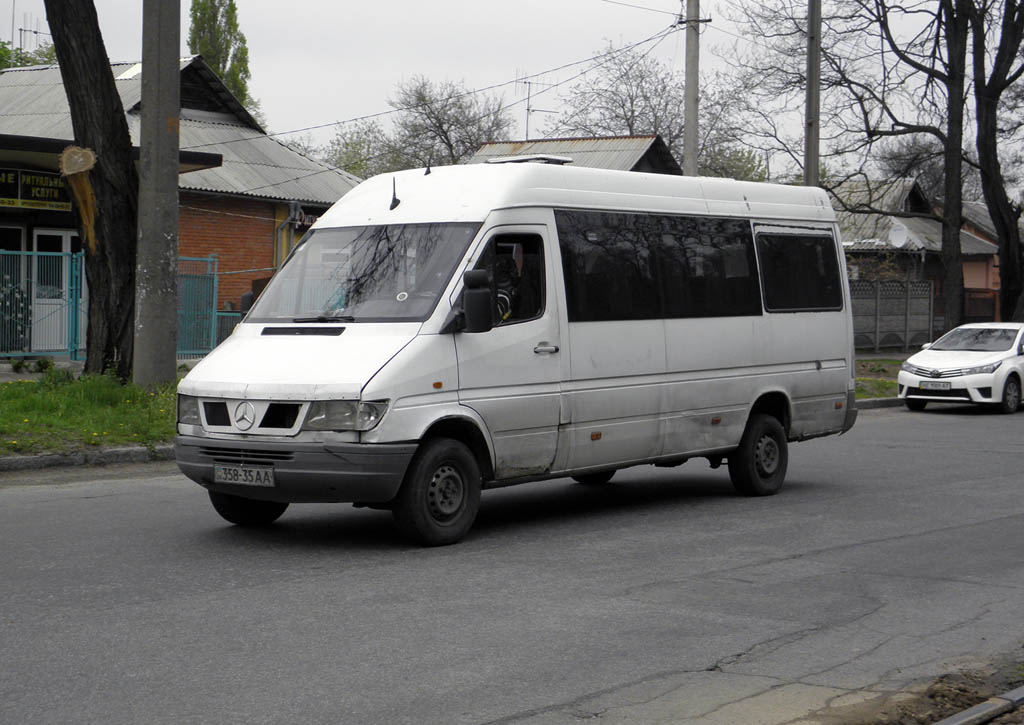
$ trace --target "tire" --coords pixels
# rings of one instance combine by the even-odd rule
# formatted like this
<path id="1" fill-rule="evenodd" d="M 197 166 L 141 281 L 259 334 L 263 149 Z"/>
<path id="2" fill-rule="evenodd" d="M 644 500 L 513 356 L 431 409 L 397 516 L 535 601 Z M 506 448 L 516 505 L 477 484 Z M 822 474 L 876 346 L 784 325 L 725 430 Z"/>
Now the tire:
<path id="1" fill-rule="evenodd" d="M 233 495 L 210 491 L 209 495 L 212 505 L 220 516 L 231 523 L 245 527 L 256 527 L 269 525 L 279 518 L 288 507 L 287 503 L 250 499 Z"/>
<path id="2" fill-rule="evenodd" d="M 429 440 L 422 445 L 411 462 L 393 506 L 393 517 L 398 528 L 407 537 L 425 546 L 439 546 L 453 544 L 462 539 L 472 526 L 478 512 L 481 488 L 481 476 L 476 459 L 467 446 L 453 439 L 438 438 Z"/>
<path id="3" fill-rule="evenodd" d="M 926 407 L 929 401 L 906 398 L 904 400 L 905 405 L 909 410 L 918 412 L 923 411 Z"/>
<path id="4" fill-rule="evenodd" d="M 728 456 L 728 469 L 733 486 L 739 493 L 749 496 L 766 496 L 778 493 L 784 481 L 788 463 L 788 446 L 784 429 L 775 417 L 762 414 L 754 414 L 749 419 L 738 448 Z"/>
<path id="5" fill-rule="evenodd" d="M 606 484 L 612 479 L 616 472 L 615 470 L 614 470 L 571 476 L 573 480 L 583 485 L 594 486 Z"/>
<path id="6" fill-rule="evenodd" d="M 1009 414 L 1015 413 L 1020 408 L 1021 402 L 1021 384 L 1019 379 L 1014 375 L 1009 375 L 1004 384 L 1001 402 L 997 405 L 1000 413 Z"/>

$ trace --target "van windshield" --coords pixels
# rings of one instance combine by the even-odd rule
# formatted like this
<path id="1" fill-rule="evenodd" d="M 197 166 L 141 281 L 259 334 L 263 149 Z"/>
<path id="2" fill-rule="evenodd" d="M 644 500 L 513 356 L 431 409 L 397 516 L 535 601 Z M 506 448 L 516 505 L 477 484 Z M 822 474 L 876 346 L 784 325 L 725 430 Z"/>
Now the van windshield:
<path id="1" fill-rule="evenodd" d="M 319 229 L 311 232 L 272 279 L 246 319 L 253 322 L 423 321 L 432 313 L 454 270 L 479 228 L 480 223 L 432 223 Z"/>

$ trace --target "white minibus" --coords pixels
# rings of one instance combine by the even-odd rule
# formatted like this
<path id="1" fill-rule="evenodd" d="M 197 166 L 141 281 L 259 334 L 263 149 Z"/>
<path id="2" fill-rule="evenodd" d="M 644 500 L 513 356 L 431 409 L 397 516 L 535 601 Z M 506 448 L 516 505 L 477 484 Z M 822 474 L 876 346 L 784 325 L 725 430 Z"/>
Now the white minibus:
<path id="1" fill-rule="evenodd" d="M 675 466 L 697 456 L 727 466 L 733 485 L 743 495 L 777 494 L 786 474 L 789 442 L 845 432 L 855 421 L 850 295 L 834 212 L 824 191 L 813 188 L 580 168 L 560 164 L 504 162 L 412 170 L 370 178 L 342 198 L 313 226 L 229 337 L 188 373 L 179 386 L 175 458 L 184 474 L 207 489 L 216 512 L 235 525 L 271 524 L 293 502 L 343 502 L 391 510 L 399 530 L 424 545 L 450 544 L 464 536 L 476 518 L 481 490 L 565 476 L 585 484 L 605 484 L 617 470 L 638 465 Z"/>

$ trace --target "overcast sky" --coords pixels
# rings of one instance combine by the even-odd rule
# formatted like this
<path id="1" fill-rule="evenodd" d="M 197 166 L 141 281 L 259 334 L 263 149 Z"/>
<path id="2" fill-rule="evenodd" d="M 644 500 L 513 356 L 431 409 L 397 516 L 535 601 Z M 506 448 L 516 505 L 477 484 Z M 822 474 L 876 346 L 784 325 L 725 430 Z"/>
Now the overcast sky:
<path id="1" fill-rule="evenodd" d="M 309 132 L 317 145 L 327 142 L 335 130 L 327 124 L 390 110 L 387 101 L 398 83 L 420 73 L 434 80 L 462 81 L 470 88 L 483 88 L 543 72 L 592 57 L 610 41 L 617 46 L 645 40 L 672 25 L 682 4 L 676 0 L 567 0 L 425 0 L 236 0 L 240 26 L 248 41 L 251 74 L 250 93 L 260 101 L 271 132 L 325 126 Z M 138 61 L 141 57 L 141 0 L 95 0 L 108 55 L 112 61 Z M 0 38 L 33 48 L 38 39 L 48 38 L 20 32 L 20 28 L 47 30 L 43 0 L 0 0 Z M 735 30 L 715 7 L 725 3 L 703 0 L 700 14 L 714 20 L 702 28 L 702 69 L 722 64 L 715 54 L 737 42 Z M 684 34 L 681 30 L 663 39 L 652 52 L 681 71 L 684 57 Z M 534 78 L 534 95 L 547 84 L 564 83 L 586 67 L 580 64 Z M 569 82 L 533 100 L 536 109 L 557 109 L 557 93 L 572 86 Z M 507 103 L 526 98 L 526 86 L 511 84 L 495 90 Z M 181 53 L 187 56 L 188 0 L 182 0 Z M 526 104 L 522 101 L 511 108 L 522 138 Z M 543 113 L 531 114 L 530 136 L 535 138 L 547 119 Z"/>

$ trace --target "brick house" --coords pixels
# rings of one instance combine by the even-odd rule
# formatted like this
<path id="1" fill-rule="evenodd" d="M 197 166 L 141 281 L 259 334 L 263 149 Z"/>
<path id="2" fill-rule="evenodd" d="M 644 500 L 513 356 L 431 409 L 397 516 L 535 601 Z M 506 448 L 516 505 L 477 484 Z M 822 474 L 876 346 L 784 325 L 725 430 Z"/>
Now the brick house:
<path id="1" fill-rule="evenodd" d="M 358 183 L 358 178 L 304 155 L 265 132 L 198 55 L 180 61 L 181 87 L 179 189 L 179 254 L 183 257 L 217 257 L 217 309 L 235 305 L 254 280 L 270 276 L 315 218 Z M 76 252 L 81 249 L 72 203 L 58 171 L 58 155 L 75 137 L 58 66 L 37 66 L 0 70 L 0 251 Z M 139 142 L 141 90 L 141 63 L 115 63 L 111 66 L 136 150 Z M 41 185 L 53 197 L 44 202 L 33 201 L 34 185 Z"/>

